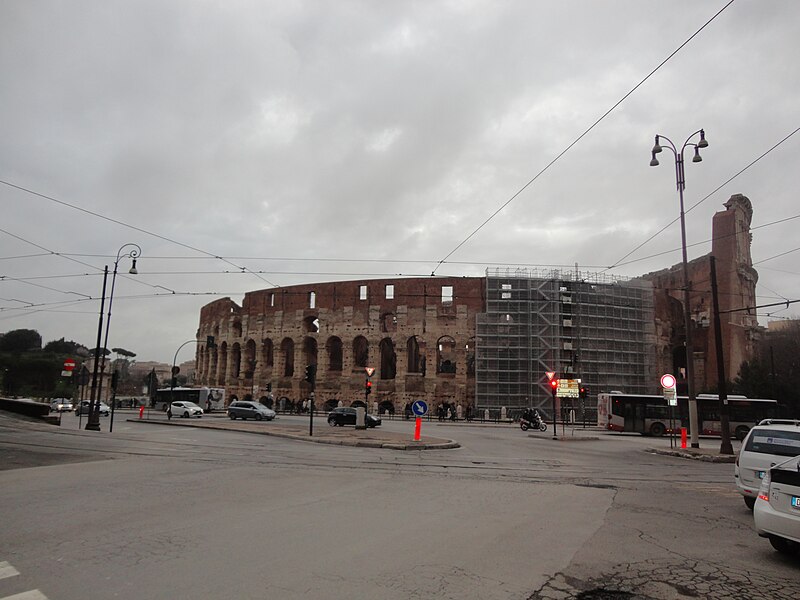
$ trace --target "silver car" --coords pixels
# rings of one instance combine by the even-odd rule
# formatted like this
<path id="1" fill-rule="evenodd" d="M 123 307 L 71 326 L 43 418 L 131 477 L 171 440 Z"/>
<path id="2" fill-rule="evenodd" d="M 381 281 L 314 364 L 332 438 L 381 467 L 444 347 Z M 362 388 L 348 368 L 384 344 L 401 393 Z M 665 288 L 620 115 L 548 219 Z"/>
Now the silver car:
<path id="1" fill-rule="evenodd" d="M 250 419 L 254 419 L 258 421 L 264 420 L 271 421 L 277 416 L 275 411 L 257 402 L 251 401 L 233 401 L 228 408 L 228 414 L 231 420 L 238 418 L 245 420 Z"/>
<path id="2" fill-rule="evenodd" d="M 83 400 L 75 410 L 75 414 L 78 415 L 89 414 L 89 409 L 90 401 Z M 105 403 L 101 401 L 99 404 L 99 414 L 103 416 L 109 416 L 111 411 L 110 406 Z"/>
<path id="3" fill-rule="evenodd" d="M 735 462 L 734 478 L 738 491 L 742 494 L 744 501 L 748 508 L 753 509 L 762 480 L 771 467 L 791 457 L 800 455 L 800 421 L 792 420 L 768 419 L 762 421 L 747 434 Z"/>

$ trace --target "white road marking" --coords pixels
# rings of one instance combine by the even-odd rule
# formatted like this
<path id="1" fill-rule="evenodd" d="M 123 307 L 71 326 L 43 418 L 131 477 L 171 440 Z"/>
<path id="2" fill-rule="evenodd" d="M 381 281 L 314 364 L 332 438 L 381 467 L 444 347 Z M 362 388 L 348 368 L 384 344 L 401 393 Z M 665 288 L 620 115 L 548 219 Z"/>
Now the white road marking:
<path id="1" fill-rule="evenodd" d="M 19 575 L 19 572 L 11 565 L 7 562 L 3 561 L 4 562 L 0 562 L 0 579 L 14 576 Z"/>
<path id="2" fill-rule="evenodd" d="M 38 590 L 32 590 L 30 591 L 24 592 L 10 596 L 5 597 L 0 599 L 1 600 L 48 600 L 47 597 Z"/>

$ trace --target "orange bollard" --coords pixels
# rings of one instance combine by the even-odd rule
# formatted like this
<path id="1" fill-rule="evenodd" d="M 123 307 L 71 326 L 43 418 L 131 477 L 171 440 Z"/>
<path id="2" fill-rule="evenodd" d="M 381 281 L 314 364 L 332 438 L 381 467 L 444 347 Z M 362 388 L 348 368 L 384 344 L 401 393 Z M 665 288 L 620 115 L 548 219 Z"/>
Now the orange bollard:
<path id="1" fill-rule="evenodd" d="M 145 407 L 143 404 L 140 408 L 139 413 L 139 418 L 142 419 L 144 413 Z"/>
<path id="2" fill-rule="evenodd" d="M 418 417 L 416 419 L 415 426 L 414 441 L 420 441 L 421 425 L 421 419 L 422 418 Z"/>
<path id="3" fill-rule="evenodd" d="M 687 446 L 687 430 L 684 426 L 681 429 L 681 448 L 686 450 Z"/>

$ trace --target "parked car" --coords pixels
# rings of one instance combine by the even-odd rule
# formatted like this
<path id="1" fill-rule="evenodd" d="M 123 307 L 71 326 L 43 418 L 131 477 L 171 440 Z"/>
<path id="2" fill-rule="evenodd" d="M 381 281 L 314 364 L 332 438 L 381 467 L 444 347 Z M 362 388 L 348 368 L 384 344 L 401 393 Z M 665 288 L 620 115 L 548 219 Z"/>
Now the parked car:
<path id="1" fill-rule="evenodd" d="M 75 410 L 75 414 L 78 415 L 89 414 L 89 409 L 90 401 L 84 400 Z M 103 416 L 109 416 L 111 411 L 110 406 L 105 403 L 101 401 L 99 405 L 99 414 Z"/>
<path id="2" fill-rule="evenodd" d="M 330 426 L 356 425 L 356 408 L 352 407 L 336 407 L 328 415 L 327 420 Z M 374 427 L 381 426 L 381 418 L 369 414 L 365 414 L 366 427 Z"/>
<path id="3" fill-rule="evenodd" d="M 203 409 L 195 403 L 188 401 L 174 401 L 169 406 L 168 410 L 173 416 L 185 418 L 190 418 L 192 417 L 201 418 L 204 413 Z"/>
<path id="4" fill-rule="evenodd" d="M 276 412 L 260 403 L 252 401 L 233 401 L 228 408 L 228 414 L 231 420 L 238 418 L 245 420 L 250 419 L 254 419 L 258 421 L 264 420 L 271 421 L 276 417 Z"/>
<path id="5" fill-rule="evenodd" d="M 734 471 L 734 477 L 738 490 L 743 496 L 745 504 L 752 510 L 755 504 L 761 483 L 767 472 L 771 467 L 789 458 L 800 455 L 800 421 L 792 420 L 766 419 L 750 430 L 744 440 L 740 452 L 736 459 Z"/>
<path id="6" fill-rule="evenodd" d="M 50 405 L 51 411 L 58 412 L 67 412 L 73 410 L 73 406 L 72 401 L 66 398 L 56 398 L 51 400 Z"/>
<path id="7" fill-rule="evenodd" d="M 781 553 L 792 555 L 800 553 L 800 455 L 784 461 L 770 468 L 763 477 L 754 508 L 754 519 L 756 532 L 762 537 L 768 538 L 773 547 Z"/>

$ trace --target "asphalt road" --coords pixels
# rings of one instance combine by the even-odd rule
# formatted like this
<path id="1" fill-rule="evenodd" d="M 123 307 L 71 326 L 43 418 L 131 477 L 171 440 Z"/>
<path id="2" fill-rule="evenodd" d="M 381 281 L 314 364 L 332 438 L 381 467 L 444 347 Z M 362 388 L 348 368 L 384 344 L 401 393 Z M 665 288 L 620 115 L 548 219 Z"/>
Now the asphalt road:
<path id="1" fill-rule="evenodd" d="M 782 557 L 752 531 L 752 516 L 734 490 L 731 464 L 708 463 L 646 453 L 646 448 L 666 441 L 599 433 L 589 441 L 554 441 L 550 434 L 503 427 L 425 423 L 429 435 L 457 439 L 463 447 L 455 450 L 405 451 L 330 446 L 243 433 L 128 423 L 117 416 L 113 432 L 87 432 L 67 413 L 60 428 L 0 415 L 0 496 L 4 513 L 0 523 L 0 600 L 23 593 L 14 600 L 191 598 L 364 599 L 649 598 L 800 598 L 800 560 Z M 411 422 L 384 422 L 388 431 L 411 431 Z"/>

